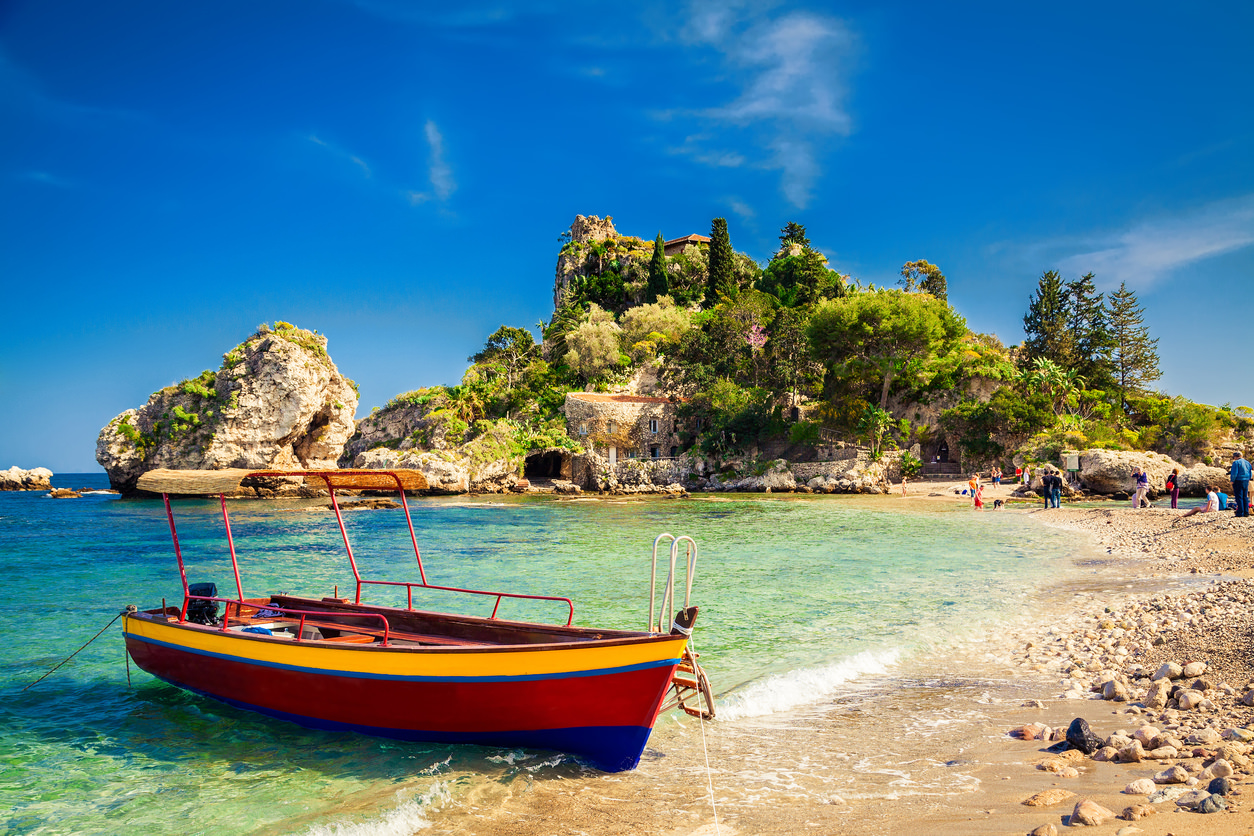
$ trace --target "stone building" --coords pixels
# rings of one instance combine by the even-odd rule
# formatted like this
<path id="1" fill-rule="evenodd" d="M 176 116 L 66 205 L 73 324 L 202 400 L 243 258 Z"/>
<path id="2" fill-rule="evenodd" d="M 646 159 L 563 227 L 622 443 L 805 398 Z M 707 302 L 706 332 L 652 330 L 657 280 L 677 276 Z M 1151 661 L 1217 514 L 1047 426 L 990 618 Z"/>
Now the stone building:
<path id="1" fill-rule="evenodd" d="M 711 238 L 696 234 L 691 234 L 683 237 L 664 241 L 664 255 L 669 256 L 673 256 L 678 254 L 683 251 L 686 246 L 697 246 L 701 244 L 709 245 Z"/>
<path id="2" fill-rule="evenodd" d="M 567 431 L 570 437 L 583 443 L 588 450 L 608 460 L 611 469 L 622 459 L 645 458 L 668 458 L 678 455 L 679 439 L 676 430 L 675 404 L 668 398 L 634 395 L 569 392 L 563 408 L 567 421 Z"/>

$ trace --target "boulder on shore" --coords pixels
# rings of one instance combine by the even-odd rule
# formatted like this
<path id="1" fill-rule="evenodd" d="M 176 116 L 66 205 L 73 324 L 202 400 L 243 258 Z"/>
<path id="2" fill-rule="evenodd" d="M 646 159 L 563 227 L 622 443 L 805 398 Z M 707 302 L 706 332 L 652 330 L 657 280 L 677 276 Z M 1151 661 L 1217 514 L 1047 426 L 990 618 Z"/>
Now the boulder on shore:
<path id="1" fill-rule="evenodd" d="M 30 469 L 22 469 L 16 466 L 11 466 L 7 471 L 0 471 L 0 491 L 51 490 L 51 479 L 53 475 L 51 470 L 41 467 Z"/>
<path id="2" fill-rule="evenodd" d="M 1226 470 L 1199 464 L 1190 468 L 1164 455 L 1155 453 L 1094 449 L 1080 452 L 1080 479 L 1086 490 L 1103 495 L 1128 494 L 1135 488 L 1134 468 L 1139 467 L 1148 474 L 1151 497 L 1163 493 L 1166 479 L 1173 469 L 1179 469 L 1181 490 L 1186 496 L 1203 494 L 1202 486 L 1215 485 L 1226 491 L 1232 491 Z"/>
<path id="3" fill-rule="evenodd" d="M 102 429 L 97 441 L 97 461 L 106 469 L 112 486 L 125 494 L 135 493 L 139 475 L 157 468 L 209 470 L 231 468 L 299 470 L 333 468 L 354 428 L 353 418 L 358 400 L 353 382 L 342 376 L 326 352 L 327 337 L 278 321 L 273 329 L 264 325 L 240 345 L 225 354 L 220 369 L 157 391 L 142 408 L 125 411 Z"/>

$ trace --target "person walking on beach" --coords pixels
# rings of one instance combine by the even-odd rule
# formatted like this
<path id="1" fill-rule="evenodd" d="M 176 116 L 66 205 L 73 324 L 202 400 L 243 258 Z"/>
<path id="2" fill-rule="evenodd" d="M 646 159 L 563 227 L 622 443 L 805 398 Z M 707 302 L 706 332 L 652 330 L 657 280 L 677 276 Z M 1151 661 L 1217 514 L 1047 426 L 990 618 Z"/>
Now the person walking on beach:
<path id="1" fill-rule="evenodd" d="M 1171 509 L 1177 509 L 1180 489 L 1179 484 L 1179 471 L 1176 467 L 1167 478 L 1165 488 L 1170 495 L 1171 505 Z"/>
<path id="2" fill-rule="evenodd" d="M 1015 472 L 1015 477 L 1017 481 L 1021 484 L 1023 483 L 1023 472 L 1022 468 L 1016 467 Z"/>
<path id="3" fill-rule="evenodd" d="M 977 510 L 982 511 L 984 507 L 984 504 L 982 496 L 983 492 L 983 485 L 980 485 L 977 478 L 973 493 L 974 503 L 974 509 Z"/>
<path id="4" fill-rule="evenodd" d="M 1060 508 L 1060 503 L 1062 480 L 1057 470 L 1050 469 L 1045 478 L 1047 480 L 1045 489 L 1046 491 L 1047 507 Z"/>
<path id="5" fill-rule="evenodd" d="M 1141 467 L 1134 467 L 1133 471 L 1133 475 L 1135 479 L 1135 488 L 1132 500 L 1132 508 L 1138 510 L 1148 491 L 1149 483 L 1148 475 Z"/>
<path id="6" fill-rule="evenodd" d="M 1243 456 L 1239 450 L 1235 454 L 1230 470 L 1230 478 L 1233 486 L 1234 500 L 1236 505 L 1235 514 L 1239 517 L 1248 517 L 1250 504 L 1249 495 L 1249 485 L 1251 478 L 1251 464 Z"/>

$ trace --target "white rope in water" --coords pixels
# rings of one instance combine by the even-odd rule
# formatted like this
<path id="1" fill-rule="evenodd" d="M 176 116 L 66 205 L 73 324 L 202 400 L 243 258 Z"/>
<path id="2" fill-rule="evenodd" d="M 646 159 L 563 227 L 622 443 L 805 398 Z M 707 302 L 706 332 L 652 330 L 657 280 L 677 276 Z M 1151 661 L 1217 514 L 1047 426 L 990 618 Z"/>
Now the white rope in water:
<path id="1" fill-rule="evenodd" d="M 720 833 L 717 810 L 712 782 L 712 771 L 710 765 L 705 732 L 705 717 L 698 714 L 698 719 L 701 730 L 703 749 L 707 773 L 707 784 L 710 795 L 711 806 L 714 817 L 715 832 L 716 836 Z M 693 654 L 694 677 L 696 677 L 696 656 L 695 645 L 689 639 L 689 651 Z M 706 708 L 712 708 L 708 703 Z"/>
<path id="2" fill-rule="evenodd" d="M 714 817 L 715 832 L 716 836 L 720 833 L 717 811 L 712 783 L 712 773 L 709 761 L 708 750 L 706 743 L 706 738 L 704 729 L 705 721 L 704 717 L 698 718 L 701 729 L 702 735 L 703 750 L 705 757 L 707 773 L 707 780 L 710 796 L 711 805 Z"/>

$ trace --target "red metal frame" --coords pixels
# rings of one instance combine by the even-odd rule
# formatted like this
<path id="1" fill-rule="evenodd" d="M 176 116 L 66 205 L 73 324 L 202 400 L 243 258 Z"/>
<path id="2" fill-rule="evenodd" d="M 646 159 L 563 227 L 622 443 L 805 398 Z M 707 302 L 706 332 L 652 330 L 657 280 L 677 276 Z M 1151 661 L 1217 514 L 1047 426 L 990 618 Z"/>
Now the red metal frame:
<path id="1" fill-rule="evenodd" d="M 398 475 L 389 471 L 337 471 L 333 474 L 318 472 L 290 471 L 254 471 L 250 476 L 274 477 L 315 476 L 322 479 L 328 490 L 356 583 L 355 603 L 361 605 L 362 585 L 405 586 L 407 591 L 407 609 L 413 610 L 412 595 L 414 587 L 433 590 L 494 597 L 496 601 L 490 618 L 495 619 L 503 598 L 560 602 L 568 606 L 567 627 L 573 623 L 573 602 L 569 598 L 557 596 L 531 595 L 432 585 L 427 581 L 403 485 Z M 333 475 L 342 476 L 367 475 L 372 476 L 389 475 L 395 483 L 403 507 L 421 578 L 421 583 L 367 580 L 361 577 L 331 480 Z M 179 620 L 185 623 L 187 609 L 191 600 L 211 600 L 237 604 L 241 606 L 256 606 L 245 602 L 236 554 L 224 494 L 219 494 L 234 576 L 237 584 L 238 600 L 190 596 L 186 573 L 168 494 L 162 493 L 170 527 L 184 593 L 184 601 Z M 386 618 L 385 625 L 385 644 L 387 633 Z"/>
<path id="2" fill-rule="evenodd" d="M 281 613 L 290 616 L 300 616 L 299 629 L 295 641 L 301 641 L 300 633 L 304 631 L 306 616 L 335 618 L 349 615 L 353 617 L 378 618 L 383 624 L 382 646 L 387 646 L 390 633 L 390 625 L 384 614 L 365 612 L 326 611 L 314 611 L 283 607 L 270 603 L 258 604 L 227 598 L 203 596 L 187 596 L 193 600 L 200 600 L 220 602 L 227 605 L 220 630 L 224 632 L 229 629 L 230 605 L 237 605 L 235 618 L 243 618 L 238 608 L 244 606 L 261 611 Z M 181 617 L 179 622 L 186 622 Z"/>

